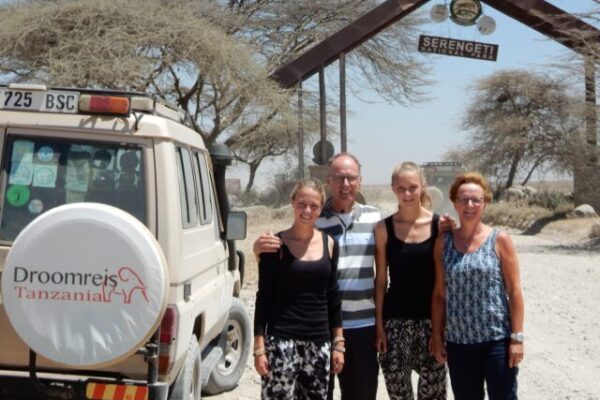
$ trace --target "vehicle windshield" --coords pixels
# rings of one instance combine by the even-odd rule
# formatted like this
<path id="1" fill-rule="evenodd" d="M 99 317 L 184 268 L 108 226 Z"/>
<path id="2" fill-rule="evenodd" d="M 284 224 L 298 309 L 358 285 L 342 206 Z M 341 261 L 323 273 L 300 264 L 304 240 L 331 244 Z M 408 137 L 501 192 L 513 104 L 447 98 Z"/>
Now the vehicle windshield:
<path id="1" fill-rule="evenodd" d="M 77 141 L 73 140 L 8 136 L 4 149 L 3 175 L 1 192 L 2 204 L 0 222 L 0 241 L 13 241 L 20 231 L 37 216 L 50 209 L 65 204 L 79 202 L 96 202 L 112 205 L 128 212 L 146 224 L 146 213 L 144 163 L 141 146 L 116 143 Z"/>

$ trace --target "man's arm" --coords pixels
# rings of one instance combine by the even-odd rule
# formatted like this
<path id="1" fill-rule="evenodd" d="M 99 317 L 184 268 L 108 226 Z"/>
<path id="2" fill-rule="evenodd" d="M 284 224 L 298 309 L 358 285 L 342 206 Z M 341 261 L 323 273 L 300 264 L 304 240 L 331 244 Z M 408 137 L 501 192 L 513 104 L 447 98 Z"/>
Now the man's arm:
<path id="1" fill-rule="evenodd" d="M 282 242 L 280 238 L 269 231 L 262 234 L 257 238 L 253 244 L 253 252 L 256 259 L 258 262 L 261 253 L 273 253 L 278 251 L 281 246 Z"/>
<path id="2" fill-rule="evenodd" d="M 383 310 L 384 296 L 388 286 L 386 253 L 387 235 L 385 220 L 381 220 L 376 226 L 375 231 L 375 262 L 376 266 L 375 287 L 375 291 L 374 298 L 376 310 L 376 341 L 375 345 L 378 353 L 383 353 L 387 352 L 387 341 L 384 327 L 383 314 Z"/>
<path id="3" fill-rule="evenodd" d="M 445 214 L 441 215 L 438 222 L 438 236 L 446 232 L 453 230 L 457 226 L 456 222 L 449 214 L 445 213 Z"/>

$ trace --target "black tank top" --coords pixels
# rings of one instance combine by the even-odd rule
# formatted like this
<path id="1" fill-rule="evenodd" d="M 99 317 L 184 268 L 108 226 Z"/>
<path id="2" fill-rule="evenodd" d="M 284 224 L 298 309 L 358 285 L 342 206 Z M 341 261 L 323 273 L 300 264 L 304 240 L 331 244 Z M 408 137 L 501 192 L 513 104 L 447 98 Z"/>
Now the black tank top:
<path id="1" fill-rule="evenodd" d="M 387 234 L 386 254 L 389 274 L 390 284 L 384 298 L 383 319 L 408 319 L 419 320 L 431 318 L 431 300 L 434 283 L 434 270 L 433 249 L 436 236 L 437 238 L 439 216 L 435 213 L 432 218 L 431 229 L 431 236 L 423 242 L 417 243 L 407 243 L 397 238 L 394 232 L 392 216 L 385 219 Z"/>
<path id="2" fill-rule="evenodd" d="M 310 261 L 297 259 L 284 243 L 278 253 L 261 253 L 259 267 L 259 290 L 256 298 L 255 321 L 255 334 L 266 334 L 286 339 L 308 340 L 322 342 L 329 341 L 331 328 L 342 326 L 341 313 L 341 302 L 337 282 L 337 265 L 339 249 L 336 241 L 334 245 L 333 254 L 329 253 L 328 236 L 323 232 L 323 253 L 320 259 Z"/>

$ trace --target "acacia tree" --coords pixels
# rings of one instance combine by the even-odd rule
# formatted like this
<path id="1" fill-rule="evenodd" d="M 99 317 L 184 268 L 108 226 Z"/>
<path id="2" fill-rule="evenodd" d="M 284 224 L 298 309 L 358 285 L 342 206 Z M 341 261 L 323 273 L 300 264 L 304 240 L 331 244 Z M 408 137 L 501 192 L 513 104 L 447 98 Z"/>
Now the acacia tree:
<path id="1" fill-rule="evenodd" d="M 227 20 L 225 30 L 237 36 L 247 39 L 256 44 L 263 61 L 271 72 L 286 62 L 300 55 L 325 38 L 378 5 L 381 1 L 371 0 L 317 1 L 311 0 L 299 0 L 291 2 L 286 0 L 216 0 L 215 4 L 222 6 L 231 16 Z M 430 82 L 426 79 L 428 68 L 414 46 L 417 41 L 417 27 L 424 19 L 413 15 L 393 25 L 354 50 L 347 55 L 348 79 L 348 90 L 358 97 L 364 87 L 371 87 L 386 101 L 401 104 L 410 103 L 424 99 L 424 86 Z M 305 96 L 305 132 L 314 138 L 318 130 L 318 98 Z M 335 108 L 337 100 L 335 96 L 328 96 L 327 103 L 330 110 L 328 117 L 337 116 Z M 236 152 L 239 159 L 248 161 L 251 169 L 256 160 L 254 151 L 252 157 L 246 160 L 243 152 Z M 336 68 L 328 70 L 328 82 L 337 82 Z M 328 132 L 336 136 L 337 129 L 331 118 L 328 122 Z M 337 86 L 333 83 L 331 93 L 337 94 Z"/>
<path id="2" fill-rule="evenodd" d="M 454 159 L 460 161 L 466 160 L 470 166 L 492 177 L 499 194 L 505 189 L 513 185 L 519 177 L 521 185 L 525 185 L 535 171 L 541 168 L 550 168 L 557 171 L 572 172 L 584 146 L 581 136 L 583 125 L 580 103 L 574 100 L 568 93 L 568 88 L 564 82 L 545 76 L 522 70 L 507 70 L 495 73 L 476 82 L 473 88 L 473 94 L 463 118 L 463 128 L 469 130 L 468 144 L 465 148 L 452 150 L 449 155 Z"/>
<path id="3" fill-rule="evenodd" d="M 294 144 L 295 134 L 284 127 L 281 127 L 277 132 L 268 132 L 262 131 L 245 138 L 250 143 L 236 143 L 235 157 L 239 161 L 245 162 L 249 168 L 249 178 L 245 190 L 246 194 L 252 189 L 258 168 L 263 161 L 268 157 L 274 157 L 283 155 L 289 153 L 290 149 L 290 144 Z M 272 128 L 277 129 L 274 125 Z"/>
<path id="4" fill-rule="evenodd" d="M 233 138 L 242 133 L 260 129 L 270 132 L 269 124 L 283 125 L 294 122 L 295 114 L 290 106 L 288 95 L 268 79 L 267 72 L 254 58 L 254 52 L 238 38 L 234 38 L 212 23 L 216 10 L 210 4 L 191 0 L 49 0 L 43 2 L 26 1 L 0 7 L 0 69 L 5 80 L 49 83 L 58 86 L 68 86 L 138 90 L 153 93 L 180 106 L 192 116 L 193 128 L 202 135 L 207 145 Z"/>
<path id="5" fill-rule="evenodd" d="M 271 72 L 286 62 L 294 58 L 380 4 L 378 0 L 353 0 L 331 1 L 299 0 L 292 2 L 285 0 L 219 0 L 215 2 L 226 8 L 235 18 L 228 19 L 229 24 L 226 29 L 240 37 L 247 38 L 257 45 L 262 56 Z M 348 68 L 357 73 L 349 74 L 350 81 L 355 85 L 349 85 L 350 89 L 359 89 L 367 84 L 387 101 L 405 104 L 422 100 L 425 86 L 431 81 L 427 80 L 428 65 L 415 49 L 420 25 L 426 20 L 417 12 L 399 21 L 361 45 L 347 55 Z"/>

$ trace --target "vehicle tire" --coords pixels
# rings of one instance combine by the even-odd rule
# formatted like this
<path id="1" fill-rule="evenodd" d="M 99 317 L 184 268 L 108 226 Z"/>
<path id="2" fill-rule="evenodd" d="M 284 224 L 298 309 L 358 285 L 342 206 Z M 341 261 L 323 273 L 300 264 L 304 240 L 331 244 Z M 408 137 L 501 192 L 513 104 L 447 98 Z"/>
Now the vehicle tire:
<path id="1" fill-rule="evenodd" d="M 244 371 L 250 351 L 251 341 L 251 336 L 250 319 L 239 298 L 234 298 L 229 314 L 226 332 L 227 336 L 226 341 L 226 348 L 222 357 L 213 370 L 210 375 L 207 383 L 203 390 L 207 394 L 215 395 L 232 389 L 236 386 Z"/>
<path id="2" fill-rule="evenodd" d="M 196 336 L 192 335 L 189 347 L 186 356 L 185 363 L 173 385 L 170 400 L 201 400 L 201 356 L 200 347 Z"/>

